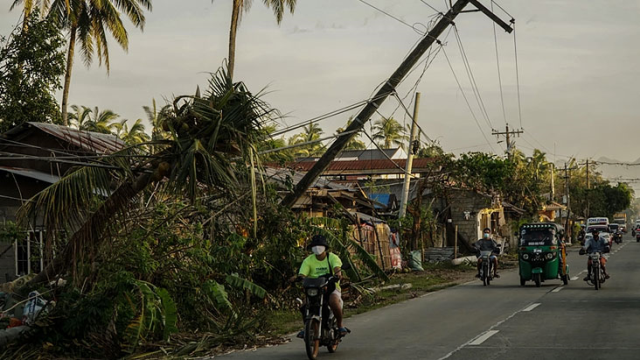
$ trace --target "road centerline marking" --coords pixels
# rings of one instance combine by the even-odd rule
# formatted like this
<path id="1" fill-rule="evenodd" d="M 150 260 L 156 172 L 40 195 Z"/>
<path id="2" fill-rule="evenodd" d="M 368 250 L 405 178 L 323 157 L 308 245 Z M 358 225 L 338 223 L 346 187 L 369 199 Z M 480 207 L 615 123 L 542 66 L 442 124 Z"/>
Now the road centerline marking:
<path id="1" fill-rule="evenodd" d="M 480 345 L 483 343 L 491 337 L 499 332 L 499 330 L 488 330 L 472 341 L 467 345 L 474 346 Z"/>
<path id="2" fill-rule="evenodd" d="M 575 276 L 570 279 L 571 281 L 575 281 L 579 279 L 579 277 L 577 276 Z"/>
<path id="3" fill-rule="evenodd" d="M 560 287 L 557 287 L 551 291 L 552 293 L 556 293 L 562 290 L 563 288 L 563 286 L 558 286 Z"/>
<path id="4" fill-rule="evenodd" d="M 534 303 L 522 310 L 522 312 L 529 312 L 541 305 L 541 303 Z"/>

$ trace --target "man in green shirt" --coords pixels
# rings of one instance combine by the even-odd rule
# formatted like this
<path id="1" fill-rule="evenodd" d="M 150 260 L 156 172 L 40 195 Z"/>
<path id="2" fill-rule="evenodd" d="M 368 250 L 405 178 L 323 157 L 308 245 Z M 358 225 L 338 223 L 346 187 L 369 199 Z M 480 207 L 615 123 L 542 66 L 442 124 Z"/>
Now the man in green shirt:
<path id="1" fill-rule="evenodd" d="M 334 276 L 338 278 L 335 284 L 335 290 L 329 289 L 329 305 L 336 319 L 341 335 L 346 335 L 349 331 L 343 326 L 342 321 L 343 317 L 342 310 L 343 302 L 341 296 L 340 279 L 342 279 L 341 271 L 342 263 L 340 259 L 337 255 L 327 251 L 329 246 L 325 237 L 321 235 L 315 235 L 308 247 L 313 253 L 302 262 L 297 278 L 302 279 L 306 277 L 313 278 L 318 278 L 322 276 Z M 301 332 L 297 337 L 303 337 L 304 332 Z"/>

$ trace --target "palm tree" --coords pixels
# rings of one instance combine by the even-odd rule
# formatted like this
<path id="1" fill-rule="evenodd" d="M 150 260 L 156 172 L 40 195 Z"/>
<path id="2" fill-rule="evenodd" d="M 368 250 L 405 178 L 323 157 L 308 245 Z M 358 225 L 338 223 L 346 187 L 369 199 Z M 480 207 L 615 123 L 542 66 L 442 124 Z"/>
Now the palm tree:
<path id="1" fill-rule="evenodd" d="M 165 119 L 168 118 L 168 114 L 170 110 L 171 105 L 166 105 L 158 111 L 155 99 L 152 99 L 152 106 L 143 106 L 143 109 L 147 115 L 147 119 L 151 125 L 152 129 L 151 140 L 161 140 L 166 138 L 168 134 L 162 129 L 162 124 Z"/>
<path id="2" fill-rule="evenodd" d="M 235 62 L 235 48 L 237 28 L 240 21 L 242 11 L 248 11 L 253 0 L 233 0 L 233 4 L 231 22 L 230 26 L 229 41 L 228 68 L 230 77 L 233 78 Z M 268 7 L 272 8 L 278 24 L 281 23 L 286 7 L 293 15 L 297 0 L 263 0 L 263 3 Z"/>
<path id="3" fill-rule="evenodd" d="M 75 111 L 69 115 L 69 117 L 74 125 L 80 130 L 103 133 L 108 134 L 112 132 L 112 128 L 122 127 L 123 124 L 119 124 L 114 123 L 119 116 L 119 115 L 109 109 L 101 111 L 96 106 L 93 110 L 83 105 L 81 110 L 76 104 L 71 107 Z"/>
<path id="4" fill-rule="evenodd" d="M 150 157 L 136 158 L 137 150 L 128 148 L 112 157 L 104 157 L 96 161 L 108 166 L 89 166 L 76 168 L 59 181 L 39 193 L 21 209 L 20 219 L 28 219 L 36 213 L 42 214 L 47 233 L 53 234 L 60 229 L 77 229 L 56 256 L 43 271 L 30 281 L 29 286 L 45 281 L 75 265 L 92 249 L 98 249 L 109 235 L 109 227 L 116 215 L 125 216 L 130 204 L 147 187 L 166 178 L 166 188 L 177 194 L 186 194 L 193 203 L 202 193 L 213 194 L 234 194 L 240 187 L 236 174 L 240 168 L 253 161 L 256 144 L 263 140 L 264 134 L 259 130 L 266 118 L 275 111 L 248 90 L 243 83 L 233 83 L 227 73 L 222 69 L 213 75 L 208 93 L 204 96 L 181 96 L 174 101 L 170 117 L 166 121 L 170 136 Z M 98 198 L 98 194 L 110 194 L 104 199 Z"/>
<path id="5" fill-rule="evenodd" d="M 49 7 L 50 3 L 50 0 L 14 0 L 10 8 L 12 10 L 21 4 L 23 4 L 23 13 L 24 11 L 23 20 L 23 31 L 27 31 L 27 20 L 30 16 L 34 9 L 38 9 L 41 15 L 44 15 Z"/>
<path id="6" fill-rule="evenodd" d="M 366 149 L 366 144 L 360 140 L 359 141 L 360 134 L 356 133 L 347 143 L 345 146 L 345 150 L 362 150 Z M 341 127 L 336 130 L 336 134 L 340 134 L 346 130 L 351 124 L 353 120 L 353 117 L 350 117 L 345 127 Z"/>
<path id="7" fill-rule="evenodd" d="M 110 69 L 109 52 L 106 35 L 110 33 L 124 50 L 128 50 L 128 35 L 120 16 L 121 12 L 125 14 L 135 26 L 143 29 L 145 22 L 143 8 L 151 11 L 151 0 L 52 0 L 49 16 L 61 26 L 69 31 L 69 43 L 61 109 L 63 124 L 68 127 L 67 106 L 76 43 L 80 44 L 84 62 L 88 66 L 92 63 L 94 54 L 97 54 L 100 66 L 104 62 L 108 73 Z"/>
<path id="8" fill-rule="evenodd" d="M 373 129 L 374 129 L 373 140 L 377 141 L 378 145 L 386 149 L 390 148 L 393 146 L 397 146 L 404 149 L 404 145 L 408 140 L 405 130 L 400 123 L 398 123 L 393 117 L 386 118 L 384 117 L 375 121 Z"/>
<path id="9" fill-rule="evenodd" d="M 134 145 L 146 143 L 152 139 L 145 131 L 145 127 L 141 119 L 137 119 L 130 129 L 129 129 L 125 119 L 123 130 L 119 137 L 125 142 L 130 145 Z"/>

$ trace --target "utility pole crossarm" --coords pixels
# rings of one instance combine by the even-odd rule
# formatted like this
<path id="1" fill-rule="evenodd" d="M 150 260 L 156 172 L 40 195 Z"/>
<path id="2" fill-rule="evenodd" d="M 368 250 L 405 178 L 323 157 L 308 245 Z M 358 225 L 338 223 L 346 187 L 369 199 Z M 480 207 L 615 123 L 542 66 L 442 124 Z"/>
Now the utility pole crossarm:
<path id="1" fill-rule="evenodd" d="M 483 5 L 477 0 L 470 0 L 470 1 L 478 10 L 482 12 L 495 22 L 498 26 L 502 27 L 506 32 L 511 33 L 514 29 L 508 24 L 502 20 Z M 514 19 L 512 19 L 513 23 Z"/>

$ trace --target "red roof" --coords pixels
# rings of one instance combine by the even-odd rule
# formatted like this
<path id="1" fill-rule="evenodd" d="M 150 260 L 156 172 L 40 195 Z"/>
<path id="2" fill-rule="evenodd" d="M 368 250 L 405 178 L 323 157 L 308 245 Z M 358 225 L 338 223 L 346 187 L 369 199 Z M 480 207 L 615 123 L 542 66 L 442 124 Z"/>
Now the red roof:
<path id="1" fill-rule="evenodd" d="M 388 170 L 392 172 L 397 172 L 404 171 L 406 159 L 400 159 L 392 160 L 386 159 L 384 160 L 360 160 L 338 161 L 332 161 L 325 172 L 334 171 L 356 171 L 379 170 Z M 301 162 L 287 162 L 284 167 L 293 169 L 299 171 L 308 171 L 318 162 L 314 161 L 305 161 Z M 417 172 L 419 169 L 428 167 L 429 164 L 433 163 L 434 159 L 430 158 L 417 158 L 413 160 L 413 172 Z M 264 165 L 275 167 L 280 167 L 277 163 L 268 163 Z"/>

